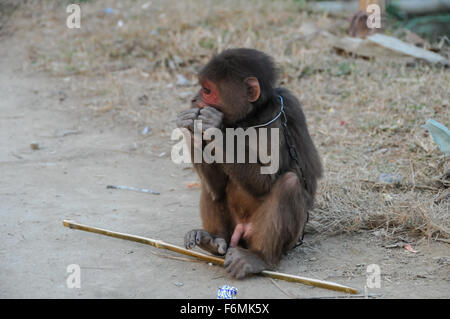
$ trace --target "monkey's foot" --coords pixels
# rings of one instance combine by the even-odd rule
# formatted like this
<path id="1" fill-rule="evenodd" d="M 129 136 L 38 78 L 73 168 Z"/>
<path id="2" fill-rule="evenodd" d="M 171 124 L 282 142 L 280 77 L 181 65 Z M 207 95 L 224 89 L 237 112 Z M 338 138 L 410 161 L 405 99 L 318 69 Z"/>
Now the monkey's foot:
<path id="1" fill-rule="evenodd" d="M 268 266 L 260 257 L 246 249 L 238 247 L 230 247 L 226 253 L 224 265 L 227 272 L 231 274 L 234 278 L 240 279 L 250 274 L 254 274 L 259 273 L 264 270 L 269 268 Z"/>
<path id="2" fill-rule="evenodd" d="M 224 255 L 227 251 L 228 246 L 224 238 L 214 236 L 205 231 L 206 230 L 192 230 L 186 233 L 184 242 L 187 249 L 191 249 L 196 246 L 197 246 L 213 254 L 220 255 Z"/>

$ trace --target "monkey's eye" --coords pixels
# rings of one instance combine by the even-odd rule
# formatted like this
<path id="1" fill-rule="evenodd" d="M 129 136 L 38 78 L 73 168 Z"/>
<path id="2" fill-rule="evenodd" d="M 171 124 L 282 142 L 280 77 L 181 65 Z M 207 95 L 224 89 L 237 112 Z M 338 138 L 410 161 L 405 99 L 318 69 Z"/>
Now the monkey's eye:
<path id="1" fill-rule="evenodd" d="M 203 92 L 207 95 L 208 95 L 212 92 L 211 91 L 209 88 L 203 87 Z"/>

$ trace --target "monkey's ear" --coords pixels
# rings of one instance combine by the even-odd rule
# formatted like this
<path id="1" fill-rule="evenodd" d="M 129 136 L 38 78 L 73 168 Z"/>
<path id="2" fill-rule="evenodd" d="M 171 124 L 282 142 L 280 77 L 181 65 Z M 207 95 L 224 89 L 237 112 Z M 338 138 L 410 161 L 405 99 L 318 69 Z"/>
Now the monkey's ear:
<path id="1" fill-rule="evenodd" d="M 260 96 L 260 87 L 258 79 L 255 77 L 249 77 L 243 80 L 247 87 L 247 94 L 248 100 L 249 102 L 253 102 L 257 101 Z"/>

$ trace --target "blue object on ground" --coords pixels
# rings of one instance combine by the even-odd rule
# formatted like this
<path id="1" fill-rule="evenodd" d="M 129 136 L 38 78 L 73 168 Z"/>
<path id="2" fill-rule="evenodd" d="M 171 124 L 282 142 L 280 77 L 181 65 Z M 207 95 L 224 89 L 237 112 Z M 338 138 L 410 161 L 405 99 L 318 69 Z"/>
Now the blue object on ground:
<path id="1" fill-rule="evenodd" d="M 393 184 L 400 184 L 402 181 L 402 176 L 399 174 L 393 174 L 381 173 L 379 177 L 378 182 L 382 183 Z"/>
<path id="2" fill-rule="evenodd" d="M 442 124 L 438 122 L 433 119 L 428 119 L 424 127 L 426 127 L 430 133 L 434 141 L 438 146 L 441 151 L 447 156 L 449 156 L 450 154 L 450 132 L 448 128 Z"/>
<path id="3" fill-rule="evenodd" d="M 231 286 L 225 285 L 221 287 L 220 287 L 217 294 L 217 298 L 220 299 L 236 299 L 237 293 L 238 292 L 237 288 Z"/>

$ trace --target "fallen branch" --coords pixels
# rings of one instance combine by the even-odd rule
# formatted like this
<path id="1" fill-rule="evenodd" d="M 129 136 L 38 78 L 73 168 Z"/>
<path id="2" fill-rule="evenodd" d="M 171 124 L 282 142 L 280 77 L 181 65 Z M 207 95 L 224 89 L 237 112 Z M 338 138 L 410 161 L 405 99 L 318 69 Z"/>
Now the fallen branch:
<path id="1" fill-rule="evenodd" d="M 222 266 L 224 263 L 224 259 L 184 248 L 158 240 L 134 235 L 126 234 L 80 224 L 69 220 L 63 220 L 63 225 L 68 228 L 81 230 L 108 236 L 150 245 L 161 249 L 165 249 L 193 257 Z M 265 270 L 260 273 L 260 275 L 276 279 L 300 283 L 311 286 L 332 290 L 354 294 L 358 294 L 358 290 L 335 283 L 287 274 Z"/>
<path id="2" fill-rule="evenodd" d="M 443 56 L 428 50 L 423 49 L 395 38 L 382 34 L 373 34 L 364 39 L 353 37 L 345 37 L 341 38 L 334 35 L 329 32 L 323 31 L 320 33 L 325 36 L 333 47 L 350 55 L 368 58 L 389 57 L 393 58 L 410 57 L 425 60 L 431 63 L 435 64 L 439 63 L 445 66 L 450 65 L 450 61 Z"/>
<path id="3" fill-rule="evenodd" d="M 425 60 L 431 63 L 440 63 L 443 65 L 449 65 L 450 61 L 444 57 L 436 53 L 417 47 L 413 45 L 400 40 L 399 39 L 382 34 L 375 34 L 368 37 L 367 40 L 378 45 L 382 47 L 396 52 L 402 54 Z"/>

